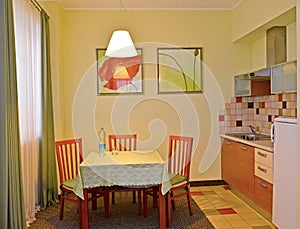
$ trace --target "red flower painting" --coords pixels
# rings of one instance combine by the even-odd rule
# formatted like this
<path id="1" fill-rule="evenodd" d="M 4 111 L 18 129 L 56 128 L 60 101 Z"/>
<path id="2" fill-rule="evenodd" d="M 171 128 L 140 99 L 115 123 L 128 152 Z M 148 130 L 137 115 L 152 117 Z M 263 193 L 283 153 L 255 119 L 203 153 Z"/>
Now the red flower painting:
<path id="1" fill-rule="evenodd" d="M 138 55 L 133 57 L 123 58 L 117 58 L 113 57 L 105 60 L 100 68 L 98 68 L 98 76 L 101 81 L 108 81 L 103 86 L 103 87 L 111 90 L 115 90 L 115 91 L 124 86 L 131 84 L 133 84 L 133 80 L 137 75 L 140 70 L 140 67 L 142 63 L 142 55 L 140 54 Z"/>

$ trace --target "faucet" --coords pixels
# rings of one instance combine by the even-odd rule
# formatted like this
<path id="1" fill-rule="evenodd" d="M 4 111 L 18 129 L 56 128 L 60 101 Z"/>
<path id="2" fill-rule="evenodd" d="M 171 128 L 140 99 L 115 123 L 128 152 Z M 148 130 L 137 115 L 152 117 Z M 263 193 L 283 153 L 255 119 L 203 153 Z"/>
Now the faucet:
<path id="1" fill-rule="evenodd" d="M 256 129 L 254 126 L 250 125 L 249 124 L 250 130 L 251 128 L 252 133 L 256 135 L 257 134 Z"/>

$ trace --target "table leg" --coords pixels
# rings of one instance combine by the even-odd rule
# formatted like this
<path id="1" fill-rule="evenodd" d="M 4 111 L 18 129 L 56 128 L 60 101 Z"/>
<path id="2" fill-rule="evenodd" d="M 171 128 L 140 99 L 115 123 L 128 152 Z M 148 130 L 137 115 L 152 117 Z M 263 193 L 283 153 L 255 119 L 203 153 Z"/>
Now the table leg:
<path id="1" fill-rule="evenodd" d="M 159 189 L 159 206 L 160 222 L 160 229 L 165 229 L 166 227 L 166 202 L 165 197 L 161 192 L 161 186 Z"/>
<path id="2" fill-rule="evenodd" d="M 84 200 L 80 199 L 80 212 L 79 210 L 80 218 L 80 228 L 83 229 L 87 229 L 89 228 L 89 224 L 88 207 L 88 194 L 87 189 L 83 189 L 84 196 Z"/>
<path id="3" fill-rule="evenodd" d="M 108 219 L 109 217 L 109 213 L 110 215 L 109 210 L 109 192 L 110 194 L 109 190 L 105 189 L 104 192 L 104 204 L 105 214 L 105 218 Z"/>

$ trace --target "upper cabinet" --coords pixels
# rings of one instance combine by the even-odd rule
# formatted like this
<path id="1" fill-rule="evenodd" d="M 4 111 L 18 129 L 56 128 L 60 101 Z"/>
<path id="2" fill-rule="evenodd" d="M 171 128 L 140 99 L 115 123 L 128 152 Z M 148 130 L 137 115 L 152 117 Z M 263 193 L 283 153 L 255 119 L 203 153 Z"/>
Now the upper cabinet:
<path id="1" fill-rule="evenodd" d="M 290 61 L 292 62 L 288 62 L 274 66 L 271 69 L 271 93 L 273 94 L 287 92 L 296 92 L 297 90 L 297 62 L 295 61 Z"/>
<path id="2" fill-rule="evenodd" d="M 234 92 L 235 96 L 256 96 L 269 95 L 271 90 L 270 89 L 270 68 L 266 68 L 257 71 L 245 74 L 238 75 L 234 77 Z"/>

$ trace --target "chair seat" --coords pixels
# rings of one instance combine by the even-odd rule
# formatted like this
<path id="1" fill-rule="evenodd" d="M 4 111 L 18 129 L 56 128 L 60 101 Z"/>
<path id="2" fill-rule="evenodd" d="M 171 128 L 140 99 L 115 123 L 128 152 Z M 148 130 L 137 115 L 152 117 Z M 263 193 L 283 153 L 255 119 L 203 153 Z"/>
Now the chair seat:
<path id="1" fill-rule="evenodd" d="M 184 176 L 176 174 L 169 173 L 170 182 L 172 187 L 171 188 L 177 187 L 182 185 L 186 183 L 188 183 L 188 179 Z"/>
<path id="2" fill-rule="evenodd" d="M 68 180 L 61 184 L 62 187 L 68 189 L 69 190 L 73 190 L 75 186 L 76 179 L 75 178 L 73 179 Z"/>

